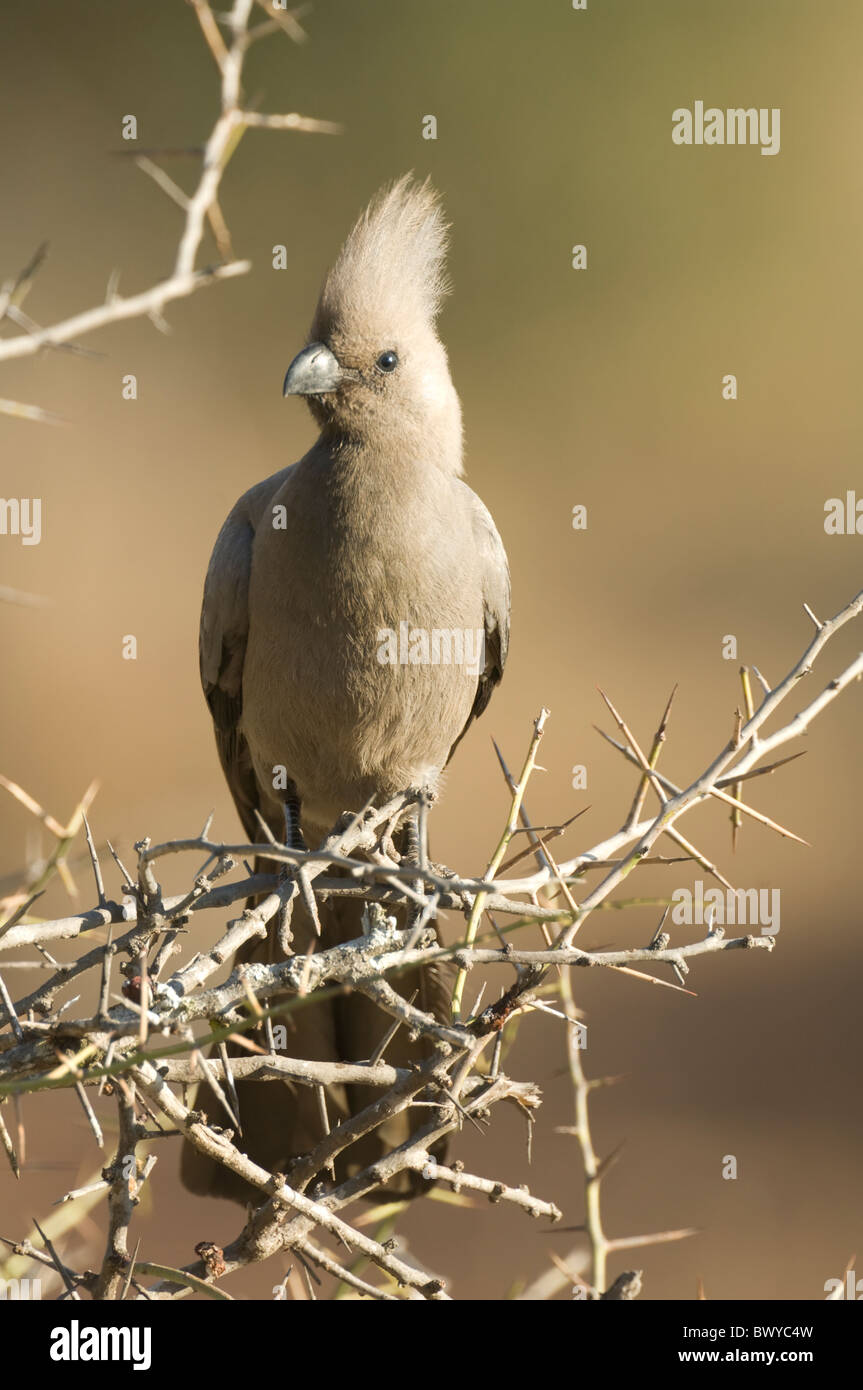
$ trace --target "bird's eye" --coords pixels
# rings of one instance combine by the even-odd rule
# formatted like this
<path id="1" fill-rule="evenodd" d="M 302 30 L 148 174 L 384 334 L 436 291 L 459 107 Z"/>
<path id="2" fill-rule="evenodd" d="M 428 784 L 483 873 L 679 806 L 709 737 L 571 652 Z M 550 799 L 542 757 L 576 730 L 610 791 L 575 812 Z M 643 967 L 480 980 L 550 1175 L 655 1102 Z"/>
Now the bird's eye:
<path id="1" fill-rule="evenodd" d="M 399 360 L 397 353 L 393 350 L 387 350 L 380 355 L 376 362 L 376 366 L 382 373 L 391 373 L 396 369 Z"/>

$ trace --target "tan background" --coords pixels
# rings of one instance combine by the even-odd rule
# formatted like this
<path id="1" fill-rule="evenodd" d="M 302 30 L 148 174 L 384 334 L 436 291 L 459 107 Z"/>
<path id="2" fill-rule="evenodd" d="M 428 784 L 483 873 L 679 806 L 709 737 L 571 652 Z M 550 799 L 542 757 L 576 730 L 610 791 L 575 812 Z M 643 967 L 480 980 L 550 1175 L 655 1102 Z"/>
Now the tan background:
<path id="1" fill-rule="evenodd" d="M 60 429 L 0 418 L 3 495 L 45 498 L 45 539 L 36 549 L 0 539 L 0 582 L 51 596 L 44 611 L 2 606 L 2 769 L 62 817 L 93 776 L 103 783 L 92 817 L 99 839 L 169 838 L 196 831 L 213 805 L 224 837 L 238 833 L 196 679 L 196 629 L 201 581 L 215 532 L 236 496 L 253 481 L 299 456 L 314 436 L 306 411 L 279 396 L 283 372 L 303 341 L 320 278 L 355 214 L 378 185 L 409 168 L 433 174 L 453 223 L 453 294 L 442 323 L 466 417 L 468 478 L 495 514 L 512 562 L 514 597 L 511 666 L 490 711 L 460 750 L 434 823 L 434 853 L 460 870 L 479 870 L 494 844 L 508 804 L 488 735 L 517 763 L 542 703 L 553 713 L 528 807 L 543 822 L 592 806 L 568 842 L 572 852 L 617 828 L 633 781 L 592 730 L 603 685 L 647 742 L 672 682 L 681 682 L 665 771 L 688 781 L 730 733 L 738 664 L 720 659 L 722 634 L 737 634 L 741 656 L 778 680 L 809 636 L 801 601 L 830 614 L 860 588 L 862 538 L 824 536 L 823 502 L 856 486 L 861 492 L 859 70 L 863 12 L 857 2 L 695 5 L 683 0 L 611 0 L 575 14 L 566 0 L 502 4 L 484 0 L 318 0 L 302 49 L 277 36 L 253 50 L 247 88 L 266 111 L 292 110 L 345 123 L 340 138 L 250 132 L 227 173 L 222 200 L 237 250 L 255 270 L 170 309 L 171 338 L 138 321 L 87 339 L 99 361 L 54 354 L 3 369 L 0 394 L 48 406 L 70 422 Z M 600 1151 L 627 1142 L 604 1193 L 611 1235 L 697 1225 L 700 1237 L 615 1262 L 612 1271 L 643 1264 L 649 1298 L 692 1298 L 700 1273 L 712 1298 L 817 1298 L 860 1243 L 859 820 L 861 691 L 855 687 L 813 728 L 806 759 L 758 788 L 757 803 L 813 842 L 807 850 L 749 826 L 732 863 L 725 814 L 700 810 L 683 828 L 742 885 L 782 888 L 782 929 L 775 954 L 731 955 L 696 966 L 697 1000 L 601 975 L 578 981 L 590 1028 L 589 1072 L 627 1074 L 593 1105 Z M 216 72 L 186 4 L 103 0 L 59 5 L 6 0 L 0 93 L 0 275 L 12 274 L 46 238 L 52 253 L 26 306 L 43 323 L 99 302 L 113 266 L 128 294 L 169 270 L 180 222 L 177 210 L 118 150 L 122 115 L 136 113 L 143 146 L 196 144 L 211 127 Z M 581 1221 L 581 1175 L 573 1143 L 553 1131 L 571 1118 L 561 1030 L 552 1019 L 525 1023 L 508 1065 L 545 1088 L 530 1174 L 517 1118 L 498 1112 L 492 1137 L 459 1140 L 466 1163 L 559 1201 L 570 1225 Z M 420 1203 L 402 1223 L 414 1248 L 466 1298 L 499 1297 L 572 1243 L 498 1207 L 465 1215 Z M 100 1161 L 73 1097 L 26 1102 L 32 1166 L 19 1186 L 0 1173 L 0 1231 L 15 1235 Z M 142 1213 L 142 1256 L 183 1263 L 201 1237 L 228 1240 L 238 1227 L 234 1209 L 185 1197 L 168 1144 L 155 1173 L 156 1208 Z M 771 159 L 752 148 L 675 148 L 670 137 L 672 109 L 695 101 L 782 108 L 782 150 Z M 655 908 L 593 918 L 586 941 L 642 944 L 659 914 Z M 5 799 L 1 873 L 12 874 L 32 849 L 32 822 Z M 813 693 L 859 649 L 859 628 L 838 638 L 806 692 Z M 638 891 L 659 896 L 693 876 L 643 870 Z M 235 1279 L 232 1289 L 266 1295 L 279 1274 L 269 1266 Z M 570 790 L 570 767 L 588 763 L 589 792 Z M 570 246 L 588 244 L 589 271 L 570 270 Z M 724 373 L 739 375 L 740 400 L 721 401 Z M 138 375 L 139 401 L 121 400 L 121 375 Z M 138 662 L 119 659 L 124 633 L 139 637 Z M 589 531 L 571 531 L 571 507 L 589 506 Z M 739 1181 L 721 1180 L 722 1155 L 738 1156 Z M 288 245 L 290 269 L 272 271 L 270 249 Z M 425 114 L 438 116 L 438 142 L 420 139 Z M 51 891 L 46 915 L 66 911 L 61 890 Z M 188 188 L 191 163 L 165 165 Z M 85 1221 L 90 1264 L 100 1248 Z"/>

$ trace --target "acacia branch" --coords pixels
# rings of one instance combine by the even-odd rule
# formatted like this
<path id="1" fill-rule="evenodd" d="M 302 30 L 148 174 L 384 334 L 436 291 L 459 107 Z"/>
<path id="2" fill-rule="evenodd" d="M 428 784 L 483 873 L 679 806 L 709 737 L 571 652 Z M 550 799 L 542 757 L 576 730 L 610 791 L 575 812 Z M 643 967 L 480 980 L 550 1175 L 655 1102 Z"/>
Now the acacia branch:
<path id="1" fill-rule="evenodd" d="M 116 280 L 112 280 L 104 303 L 46 327 L 16 320 L 26 331 L 0 342 L 0 362 L 33 356 L 46 348 L 59 348 L 103 327 L 146 315 L 161 324 L 165 306 L 216 282 L 245 274 L 252 268 L 249 260 L 232 258 L 204 268 L 195 268 L 208 220 L 212 224 L 223 252 L 231 247 L 217 198 L 225 169 L 245 129 L 256 128 L 323 134 L 339 133 L 341 126 L 295 113 L 267 115 L 245 110 L 242 99 L 242 73 L 249 42 L 249 24 L 254 0 L 235 0 L 225 22 L 230 36 L 227 45 L 222 38 L 207 0 L 195 0 L 194 7 L 204 36 L 217 61 L 221 76 L 220 113 L 203 147 L 201 171 L 194 191 L 187 197 L 160 168 L 147 159 L 145 170 L 183 210 L 184 218 L 172 272 L 142 292 L 125 298 L 116 293 Z M 44 259 L 43 247 L 24 272 L 0 291 L 0 319 L 19 304 Z M 51 418 L 39 408 L 0 400 L 0 411 L 33 419 Z"/>
<path id="2" fill-rule="evenodd" d="M 87 832 L 99 903 L 91 911 L 51 922 L 31 921 L 32 899 L 16 900 L 0 930 L 0 952 L 76 937 L 122 925 L 122 934 L 61 964 L 48 957 L 49 978 L 23 999 L 13 1001 L 6 988 L 5 1023 L 0 1023 L 0 1094 L 47 1089 L 111 1084 L 120 1096 L 121 1138 L 105 1190 L 109 1205 L 109 1243 L 99 1275 L 74 1275 L 73 1283 L 105 1297 L 121 1296 L 130 1277 L 162 1279 L 146 1296 L 177 1297 L 280 1250 L 294 1249 L 340 1278 L 351 1272 L 310 1240 L 316 1225 L 370 1259 L 411 1298 L 446 1298 L 442 1282 L 418 1271 L 339 1216 L 340 1210 L 407 1171 L 520 1206 L 535 1215 L 557 1219 L 553 1204 L 431 1157 L 435 1145 L 466 1121 L 481 1127 L 500 1100 L 512 1101 L 529 1118 L 541 1099 L 537 1087 L 501 1074 L 499 1042 L 511 1018 L 529 1008 L 556 1014 L 566 1022 L 576 1103 L 575 1132 L 585 1159 L 588 1239 L 592 1250 L 591 1295 L 606 1293 L 608 1256 L 633 1245 L 681 1235 L 607 1238 L 599 1209 L 599 1184 L 611 1160 L 597 1157 L 590 1137 L 586 1098 L 597 1083 L 585 1079 L 578 1054 L 577 1012 L 566 978 L 570 968 L 608 968 L 676 990 L 693 961 L 730 950 L 774 949 L 772 934 L 728 936 L 711 924 L 702 939 L 674 944 L 663 926 L 642 946 L 584 951 L 573 938 L 590 911 L 620 904 L 613 892 L 643 862 L 678 863 L 649 853 L 657 837 L 672 830 L 690 863 L 709 866 L 709 860 L 675 829 L 676 819 L 730 787 L 778 769 L 790 760 L 766 763 L 766 756 L 802 733 L 863 670 L 860 656 L 780 729 L 766 734 L 763 728 L 835 633 L 863 610 L 863 592 L 817 632 L 783 683 L 769 691 L 704 770 L 682 788 L 656 766 L 667 739 L 668 710 L 647 755 L 615 710 L 628 742 L 617 745 L 639 775 L 635 800 L 617 833 L 559 865 L 548 846 L 557 829 L 531 827 L 523 804 L 544 716 L 538 721 L 520 779 L 508 776 L 511 798 L 506 824 L 484 875 L 466 878 L 428 861 L 399 861 L 392 836 L 418 803 L 414 790 L 342 818 L 320 846 L 303 852 L 270 842 L 226 844 L 202 834 L 157 844 L 138 841 L 136 873 L 122 869 L 124 901 L 107 899 L 95 844 Z M 207 1252 L 172 1279 L 158 1263 L 130 1265 L 127 1236 L 135 1193 L 117 1177 L 117 1165 L 144 1133 L 135 1123 L 131 1084 L 144 1107 L 166 1115 L 172 1128 L 147 1131 L 147 1139 L 179 1133 L 261 1193 L 261 1203 L 225 1252 Z M 241 1154 L 227 1131 L 181 1102 L 173 1090 L 200 1077 L 202 1048 L 211 1041 L 217 1052 L 205 1062 L 207 1078 L 236 1110 L 235 1080 L 264 1085 L 286 1080 L 308 1086 L 373 1085 L 375 1099 L 331 1130 L 284 1175 L 268 1173 Z M 275 1054 L 271 1022 L 332 992 L 364 993 L 385 1017 L 426 1040 L 430 1057 L 412 1069 L 360 1057 L 320 1063 Z M 311 954 L 267 962 L 245 962 L 214 985 L 213 978 L 242 944 L 273 931 L 300 890 L 306 896 L 353 897 L 367 904 L 363 936 Z M 515 976 L 494 1002 L 463 1022 L 444 1022 L 397 991 L 399 976 L 450 956 L 461 972 L 501 965 Z M 332 1178 L 334 1161 L 386 1122 L 407 1109 L 429 1117 L 405 1142 L 341 1183 Z M 198 914 L 254 896 L 257 904 L 231 920 L 212 949 L 185 955 L 186 926 Z M 93 971 L 101 978 L 99 1011 L 92 1017 L 75 1016 L 57 998 L 70 981 Z M 166 857 L 186 852 L 200 857 L 190 888 L 175 897 L 163 897 L 157 870 Z M 523 830 L 539 863 L 535 872 L 516 878 L 504 863 L 506 848 Z M 442 908 L 455 908 L 467 921 L 464 940 L 442 947 L 432 926 Z M 516 946 L 511 934 L 534 922 L 546 933 L 539 949 Z M 282 871 L 235 878 L 237 866 L 254 855 Z M 497 941 L 484 933 L 484 917 L 499 913 L 513 918 L 506 932 L 493 920 Z M 652 785 L 661 803 L 653 819 L 643 819 L 644 792 Z M 561 971 L 562 1015 L 548 1003 L 549 983 Z M 123 984 L 122 998 L 111 994 L 110 960 L 116 953 Z M 16 786 L 16 799 L 48 825 L 48 814 Z M 354 1276 L 343 1281 L 371 1298 L 386 1294 Z M 49 825 L 66 847 L 76 826 Z M 249 1055 L 229 1056 L 223 1044 L 244 1042 Z M 398 910 L 413 926 L 403 931 L 386 911 Z M 586 871 L 600 871 L 601 881 L 585 893 Z M 486 1048 L 494 1053 L 488 1071 L 479 1070 Z M 181 957 L 170 976 L 164 967 L 178 951 Z M 267 1053 L 246 1035 L 266 1036 Z M 16 1163 L 8 1132 L 3 1145 Z M 658 977 L 669 969 L 678 983 Z"/>

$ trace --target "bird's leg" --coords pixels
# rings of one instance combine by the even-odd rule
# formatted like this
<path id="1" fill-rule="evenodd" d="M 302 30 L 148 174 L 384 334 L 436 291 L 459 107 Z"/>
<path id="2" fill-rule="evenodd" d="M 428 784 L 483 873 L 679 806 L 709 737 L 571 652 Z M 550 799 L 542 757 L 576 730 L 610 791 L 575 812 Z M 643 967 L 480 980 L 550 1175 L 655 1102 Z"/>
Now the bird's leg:
<path id="1" fill-rule="evenodd" d="M 429 870 L 438 878 L 455 878 L 459 875 L 447 866 L 431 860 L 429 855 L 428 836 L 428 812 L 435 799 L 435 795 L 427 789 L 419 789 L 418 800 L 405 824 L 404 833 L 404 852 L 402 858 L 403 864 Z M 423 891 L 424 885 L 422 880 L 416 880 L 413 885 L 416 891 Z M 411 919 L 412 923 L 421 913 L 413 913 Z"/>
<path id="2" fill-rule="evenodd" d="M 295 866 L 283 864 L 280 874 L 281 891 L 284 899 L 277 915 L 277 927 L 279 943 L 285 955 L 291 954 L 292 933 L 291 926 L 294 897 L 298 887 L 317 933 L 320 936 L 321 927 L 310 879 L 306 867 L 302 864 Z M 284 843 L 287 848 L 307 853 L 308 847 L 301 829 L 301 803 L 295 784 L 289 782 L 283 800 L 283 808 L 285 827 Z"/>
<path id="3" fill-rule="evenodd" d="M 410 867 L 425 868 L 428 862 L 427 814 L 432 797 L 422 788 L 412 789 L 416 796 L 416 800 L 410 807 L 406 814 L 402 838 L 402 863 Z M 420 881 L 414 885 L 419 892 L 422 886 Z"/>
<path id="4" fill-rule="evenodd" d="M 284 842 L 287 848 L 306 852 L 308 848 L 301 829 L 301 805 L 296 786 L 291 781 L 286 789 L 283 801 L 283 807 L 285 826 L 285 838 Z"/>
<path id="5" fill-rule="evenodd" d="M 431 799 L 429 793 L 423 789 L 419 789 L 417 802 L 410 809 L 406 817 L 403 834 L 403 849 L 401 860 L 403 865 L 423 870 L 428 866 L 428 846 L 427 815 Z M 415 904 L 410 911 L 406 929 L 411 930 L 423 916 L 424 909 L 419 904 Z M 416 893 L 423 893 L 425 886 L 424 879 L 420 876 L 412 882 L 412 887 Z"/>
<path id="6" fill-rule="evenodd" d="M 413 867 L 421 867 L 427 846 L 421 844 L 421 832 L 418 807 L 411 814 L 405 825 L 403 861 Z"/>
<path id="7" fill-rule="evenodd" d="M 308 846 L 301 830 L 301 804 L 296 786 L 291 782 L 287 786 L 283 800 L 283 807 L 285 822 L 285 846 L 308 854 Z M 321 925 L 310 877 L 306 866 L 302 863 L 292 869 L 286 868 L 286 874 L 296 881 L 317 935 L 321 936 Z M 290 939 L 289 918 L 285 928 Z M 280 917 L 280 943 L 282 940 L 282 930 Z"/>

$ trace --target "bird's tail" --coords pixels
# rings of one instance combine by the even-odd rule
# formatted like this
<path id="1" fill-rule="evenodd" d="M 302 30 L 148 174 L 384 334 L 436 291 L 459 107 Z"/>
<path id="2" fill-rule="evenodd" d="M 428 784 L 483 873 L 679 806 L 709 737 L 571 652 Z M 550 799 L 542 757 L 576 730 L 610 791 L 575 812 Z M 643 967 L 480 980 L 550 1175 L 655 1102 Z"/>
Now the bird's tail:
<path id="1" fill-rule="evenodd" d="M 316 1087 L 280 1080 L 237 1080 L 236 1087 L 242 1133 L 233 1142 L 254 1161 L 270 1171 L 287 1172 L 295 1158 L 312 1150 L 324 1135 L 324 1120 Z M 310 1060 L 357 1062 L 369 1060 L 382 1041 L 391 1020 L 364 995 L 353 993 L 309 1002 L 273 1021 L 286 1025 L 285 1056 Z M 180 1178 L 191 1192 L 244 1202 L 263 1200 L 260 1191 L 186 1142 L 183 1146 Z M 421 1123 L 407 1109 L 390 1118 L 348 1148 L 336 1161 L 336 1180 L 340 1182 L 376 1162 L 408 1139 Z M 450 962 L 440 962 L 393 977 L 392 984 L 407 999 L 417 992 L 416 1005 L 442 1021 L 448 1018 L 454 971 Z M 318 951 L 362 935 L 362 903 L 355 899 L 332 899 L 320 906 L 322 933 Z M 330 1130 L 380 1097 L 380 1088 L 334 1085 L 326 1088 L 327 1122 Z M 421 1039 L 412 1041 L 402 1026 L 387 1047 L 384 1060 L 396 1067 L 408 1067 L 428 1056 L 428 1043 Z M 246 943 L 237 954 L 233 965 L 246 961 L 269 963 L 283 958 L 273 922 L 265 938 Z M 369 1198 L 380 1201 L 415 1195 L 427 1186 L 417 1173 L 404 1171 Z M 236 1128 L 208 1083 L 201 1083 L 193 1105 L 206 1113 L 209 1122 L 230 1129 Z M 314 929 L 301 900 L 295 900 L 292 924 L 294 953 L 301 954 L 315 941 Z M 247 1036 L 269 1050 L 262 1028 Z M 255 872 L 270 872 L 270 862 L 256 861 Z M 228 1046 L 229 1055 L 250 1055 L 237 1046 Z M 442 1143 L 432 1150 L 440 1161 L 447 1146 Z"/>

